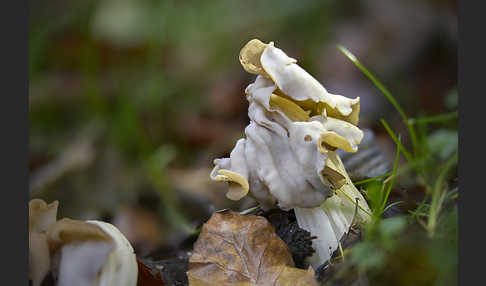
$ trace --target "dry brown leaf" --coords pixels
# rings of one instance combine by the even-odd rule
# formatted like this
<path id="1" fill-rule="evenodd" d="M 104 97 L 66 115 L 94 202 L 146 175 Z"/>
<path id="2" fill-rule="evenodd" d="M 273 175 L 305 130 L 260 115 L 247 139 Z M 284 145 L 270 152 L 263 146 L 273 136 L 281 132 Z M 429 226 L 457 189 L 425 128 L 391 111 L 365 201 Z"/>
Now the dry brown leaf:
<path id="1" fill-rule="evenodd" d="M 150 268 L 137 258 L 138 270 L 138 275 L 137 286 L 165 286 L 167 285 L 159 272 L 158 271 L 155 275 L 151 272 Z"/>
<path id="2" fill-rule="evenodd" d="M 214 213 L 210 220 L 205 224 L 199 237 L 194 246 L 194 250 L 189 262 L 188 280 L 190 286 L 215 285 L 316 285 L 313 269 L 307 270 L 295 268 L 289 248 L 275 233 L 273 226 L 264 218 L 259 216 L 246 216 L 230 211 Z"/>

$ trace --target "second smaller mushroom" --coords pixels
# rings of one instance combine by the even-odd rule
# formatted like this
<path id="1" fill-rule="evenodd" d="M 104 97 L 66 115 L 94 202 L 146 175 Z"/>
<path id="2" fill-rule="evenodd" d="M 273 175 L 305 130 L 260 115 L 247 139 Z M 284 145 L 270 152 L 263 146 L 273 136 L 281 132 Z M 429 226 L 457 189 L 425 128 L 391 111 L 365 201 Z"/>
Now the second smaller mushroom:
<path id="1" fill-rule="evenodd" d="M 29 202 L 29 278 L 35 286 L 41 285 L 46 276 L 50 273 L 55 279 L 58 286 L 94 285 L 99 286 L 117 285 L 124 286 L 136 286 L 138 277 L 138 266 L 133 248 L 123 234 L 114 226 L 106 222 L 90 220 L 86 221 L 73 220 L 68 218 L 56 220 L 58 203 L 57 201 L 47 205 L 43 200 L 34 199 Z"/>

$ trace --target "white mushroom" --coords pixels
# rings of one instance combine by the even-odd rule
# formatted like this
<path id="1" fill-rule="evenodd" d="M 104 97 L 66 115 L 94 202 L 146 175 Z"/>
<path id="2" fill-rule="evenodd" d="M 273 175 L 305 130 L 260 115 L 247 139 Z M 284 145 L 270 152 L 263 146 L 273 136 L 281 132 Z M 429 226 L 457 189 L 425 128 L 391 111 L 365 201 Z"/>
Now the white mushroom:
<path id="1" fill-rule="evenodd" d="M 245 70 L 257 76 L 255 82 L 249 85 L 245 91 L 249 104 L 248 115 L 251 123 L 245 128 L 246 138 L 239 139 L 229 157 L 214 160 L 215 167 L 209 176 L 214 180 L 230 182 L 230 191 L 226 194 L 229 199 L 238 200 L 248 194 L 259 202 L 264 210 L 276 205 L 284 210 L 294 209 L 299 226 L 309 231 L 318 237 L 313 243 L 316 253 L 309 261 L 314 268 L 327 261 L 338 246 L 340 238 L 349 230 L 357 208 L 357 220 L 363 222 L 367 221 L 369 208 L 364 198 L 351 182 L 335 149 L 339 148 L 349 152 L 357 152 L 357 146 L 363 137 L 363 132 L 357 127 L 359 112 L 359 98 L 351 99 L 330 93 L 315 79 L 296 64 L 296 60 L 287 56 L 283 51 L 275 47 L 273 43 L 265 44 L 256 39 L 249 42 L 240 53 L 240 62 Z"/>

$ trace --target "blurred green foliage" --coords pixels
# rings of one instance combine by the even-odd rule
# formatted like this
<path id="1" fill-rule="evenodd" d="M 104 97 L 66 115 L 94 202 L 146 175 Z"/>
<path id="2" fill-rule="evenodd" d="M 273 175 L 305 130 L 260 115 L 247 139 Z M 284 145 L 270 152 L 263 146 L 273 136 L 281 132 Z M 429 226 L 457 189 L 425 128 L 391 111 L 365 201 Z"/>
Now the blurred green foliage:
<path id="1" fill-rule="evenodd" d="M 314 63 L 309 53 L 319 47 L 327 38 L 332 3 L 319 1 L 301 1 L 298 6 L 295 1 L 212 1 L 210 5 L 203 1 L 154 1 L 110 0 L 96 1 L 85 0 L 81 1 L 33 1 L 31 11 L 29 55 L 30 70 L 31 102 L 30 116 L 31 136 L 43 135 L 50 131 L 63 133 L 78 128 L 94 118 L 105 124 L 106 131 L 114 144 L 130 158 L 145 158 L 162 143 L 173 142 L 180 146 L 184 138 L 174 138 L 175 114 L 179 113 L 204 112 L 205 104 L 203 94 L 207 84 L 228 70 L 238 70 L 237 56 L 240 48 L 249 39 L 255 37 L 270 38 L 282 45 L 293 43 L 302 53 L 306 64 L 312 71 Z M 52 101 L 47 98 L 57 96 Z"/>

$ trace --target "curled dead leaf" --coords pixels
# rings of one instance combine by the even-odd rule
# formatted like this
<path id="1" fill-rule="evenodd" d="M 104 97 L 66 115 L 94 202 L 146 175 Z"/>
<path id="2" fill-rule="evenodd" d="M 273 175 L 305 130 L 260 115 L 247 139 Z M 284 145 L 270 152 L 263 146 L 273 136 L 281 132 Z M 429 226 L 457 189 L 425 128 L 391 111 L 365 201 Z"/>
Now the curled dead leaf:
<path id="1" fill-rule="evenodd" d="M 246 216 L 229 211 L 215 213 L 204 226 L 200 235 L 194 246 L 194 250 L 189 261 L 188 281 L 190 286 L 215 285 L 316 285 L 313 269 L 306 270 L 295 268 L 289 248 L 276 234 L 272 225 L 263 217 L 250 215 Z"/>

